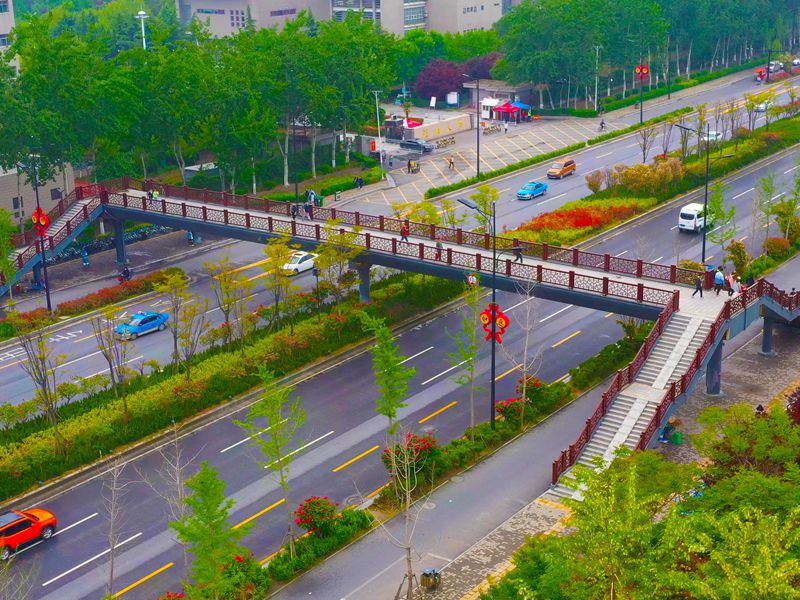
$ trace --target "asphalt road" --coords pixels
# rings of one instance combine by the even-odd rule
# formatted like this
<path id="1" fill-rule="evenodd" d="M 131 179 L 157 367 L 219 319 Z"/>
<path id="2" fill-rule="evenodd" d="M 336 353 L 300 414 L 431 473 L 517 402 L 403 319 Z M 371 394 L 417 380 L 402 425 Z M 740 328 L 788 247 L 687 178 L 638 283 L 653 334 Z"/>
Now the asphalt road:
<path id="1" fill-rule="evenodd" d="M 294 509 L 298 501 L 312 494 L 325 494 L 343 504 L 353 503 L 382 485 L 387 478 L 379 457 L 385 422 L 374 414 L 375 389 L 367 355 L 361 355 L 297 385 L 309 418 L 297 444 L 303 448 L 292 468 L 292 494 L 286 502 L 271 477 L 257 463 L 258 455 L 243 442 L 243 434 L 227 417 L 181 438 L 181 451 L 195 463 L 206 459 L 223 473 L 229 493 L 236 503 L 230 523 L 235 524 L 256 515 L 253 532 L 245 540 L 259 558 L 278 549 L 285 531 L 285 506 Z M 34 598 L 96 598 L 102 596 L 107 583 L 108 527 L 103 478 L 96 478 L 52 499 L 45 505 L 59 516 L 60 534 L 52 540 L 20 555 L 14 568 L 35 570 Z M 124 594 L 124 598 L 152 598 L 169 589 L 176 590 L 184 573 L 182 555 L 167 526 L 169 518 L 162 498 L 142 481 L 145 477 L 159 481 L 158 471 L 164 460 L 156 451 L 125 467 L 124 479 L 130 482 L 125 492 L 114 591 L 119 591 L 171 563 L 169 567 Z M 442 442 L 460 436 L 468 422 L 467 394 L 454 383 L 447 356 L 453 345 L 448 333 L 459 330 L 461 316 L 455 310 L 400 336 L 400 348 L 416 371 L 403 421 L 419 430 L 433 430 Z M 548 381 L 558 379 L 577 363 L 595 354 L 601 347 L 622 335 L 612 315 L 501 293 L 499 301 L 514 321 L 521 321 L 525 308 L 533 303 L 539 323 L 533 337 L 544 353 L 539 376 Z M 676 211 L 660 211 L 639 220 L 594 247 L 595 251 L 668 263 L 680 258 L 700 258 L 700 237 L 676 232 Z M 77 325 L 54 342 L 59 352 L 70 353 L 63 375 L 95 373 L 105 367 L 94 346 L 88 327 Z M 566 426 L 550 433 L 534 462 L 546 478 L 552 458 L 573 439 L 588 409 L 576 406 L 565 411 Z M 748 210 L 753 180 L 771 167 L 786 186 L 793 175 L 794 157 L 789 155 L 734 183 L 728 195 L 741 207 L 742 236 L 748 235 Z M 0 387 L 5 402 L 29 398 L 30 386 L 14 358 L 0 358 Z M 136 341 L 133 355 L 165 362 L 169 354 L 169 333 L 156 333 Z M 249 265 L 263 256 L 256 244 L 237 243 L 211 254 L 231 253 L 237 266 Z M 180 263 L 193 278 L 193 292 L 208 296 L 208 281 L 202 275 L 202 261 L 212 257 L 200 254 Z M 516 378 L 501 356 L 498 368 L 498 397 L 512 397 Z M 524 340 L 520 328 L 511 328 L 503 345 L 518 353 Z M 477 368 L 480 381 L 488 378 L 488 348 L 484 348 Z M 536 203 L 508 202 L 508 215 L 515 207 L 536 210 Z M 485 403 L 477 412 L 481 421 L 489 418 Z M 577 177 L 555 184 L 573 185 L 582 181 Z M 601 155 L 610 150 L 601 146 L 591 150 Z M 310 285 L 310 275 L 303 275 L 300 282 Z M 363 457 L 345 467 L 341 466 L 364 453 Z M 157 299 L 141 303 L 150 308 Z M 257 265 L 248 274 L 259 274 Z"/>

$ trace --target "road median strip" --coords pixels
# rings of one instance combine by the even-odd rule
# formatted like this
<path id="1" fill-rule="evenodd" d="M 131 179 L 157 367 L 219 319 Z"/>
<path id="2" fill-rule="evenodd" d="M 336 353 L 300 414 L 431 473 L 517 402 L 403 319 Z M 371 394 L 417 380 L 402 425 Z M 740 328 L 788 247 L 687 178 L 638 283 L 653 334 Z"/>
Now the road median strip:
<path id="1" fill-rule="evenodd" d="M 118 598 L 154 577 L 174 566 L 175 562 L 170 562 L 138 580 L 130 585 L 117 592 L 111 596 L 112 600 Z"/>
<path id="2" fill-rule="evenodd" d="M 333 469 L 332 468 L 332 472 L 336 473 L 342 470 L 380 448 L 380 445 L 376 445 L 365 451 L 353 458 Z"/>

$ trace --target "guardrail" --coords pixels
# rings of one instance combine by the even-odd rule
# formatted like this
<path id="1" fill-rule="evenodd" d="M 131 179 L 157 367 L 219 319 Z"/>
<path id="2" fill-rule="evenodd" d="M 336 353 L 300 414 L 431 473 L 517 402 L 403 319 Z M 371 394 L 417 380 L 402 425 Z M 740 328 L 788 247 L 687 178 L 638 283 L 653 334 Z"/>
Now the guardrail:
<path id="1" fill-rule="evenodd" d="M 212 207 L 170 200 L 163 197 L 157 200 L 150 200 L 144 196 L 131 196 L 126 193 L 109 193 L 104 191 L 100 193 L 103 203 L 139 211 L 150 212 L 276 234 L 287 234 L 320 242 L 326 241 L 327 230 L 321 223 L 276 218 L 270 215 Z M 499 261 L 498 274 L 523 280 L 565 287 L 633 301 L 657 304 L 675 303 L 678 292 L 646 286 L 642 283 L 629 283 L 568 271 L 515 262 L 509 258 Z M 355 236 L 354 244 L 370 251 L 380 252 L 443 264 L 460 268 L 491 273 L 492 269 L 492 259 L 478 252 L 472 253 L 446 248 L 440 250 L 433 244 L 400 242 L 397 237 L 380 236 L 370 232 L 358 231 Z"/>
<path id="2" fill-rule="evenodd" d="M 607 272 L 680 284 L 691 285 L 700 273 L 694 270 L 644 261 L 588 252 L 574 248 L 568 248 L 498 236 L 497 241 L 498 250 L 521 246 L 523 254 L 543 261 L 594 268 Z M 470 247 L 492 249 L 492 236 L 488 233 L 480 233 L 378 215 L 371 215 L 328 207 L 312 207 L 312 217 L 322 221 L 337 220 L 344 224 L 385 232 L 399 233 L 402 227 L 407 226 L 411 235 L 433 239 L 438 239 Z M 122 178 L 101 184 L 110 191 L 136 190 L 140 191 L 157 190 L 165 197 L 181 200 L 281 215 L 290 217 L 291 203 L 255 197 L 180 186 L 175 186 L 127 178 Z M 711 287 L 713 280 L 706 273 L 706 286 Z"/>
<path id="3" fill-rule="evenodd" d="M 98 186 L 94 185 L 90 185 L 76 188 L 65 197 L 58 201 L 55 207 L 47 213 L 52 226 L 71 206 L 82 199 L 97 195 L 98 191 Z M 38 233 L 32 229 L 13 236 L 12 240 L 14 248 L 18 248 L 35 243 L 39 238 Z"/>

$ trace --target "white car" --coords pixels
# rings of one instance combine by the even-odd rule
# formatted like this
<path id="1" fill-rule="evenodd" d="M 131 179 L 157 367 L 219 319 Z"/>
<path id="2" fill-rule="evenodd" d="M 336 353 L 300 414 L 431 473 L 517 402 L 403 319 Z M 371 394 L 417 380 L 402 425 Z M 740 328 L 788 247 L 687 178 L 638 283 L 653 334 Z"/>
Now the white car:
<path id="1" fill-rule="evenodd" d="M 714 131 L 707 132 L 703 132 L 700 137 L 703 142 L 710 141 L 712 142 L 719 141 L 723 138 L 722 132 Z"/>
<path id="2" fill-rule="evenodd" d="M 772 102 L 764 102 L 755 105 L 754 110 L 757 113 L 765 113 L 772 106 Z"/>
<path id="3" fill-rule="evenodd" d="M 283 270 L 296 274 L 294 275 L 313 269 L 317 255 L 312 253 L 302 252 L 294 252 L 290 261 L 282 266 Z"/>
<path id="4" fill-rule="evenodd" d="M 792 64 L 794 66 L 800 66 L 800 59 L 799 57 L 795 57 L 794 59 L 793 57 Z"/>
<path id="5" fill-rule="evenodd" d="M 783 69 L 784 65 L 782 62 L 778 61 L 771 61 L 768 66 L 771 73 L 776 72 Z"/>

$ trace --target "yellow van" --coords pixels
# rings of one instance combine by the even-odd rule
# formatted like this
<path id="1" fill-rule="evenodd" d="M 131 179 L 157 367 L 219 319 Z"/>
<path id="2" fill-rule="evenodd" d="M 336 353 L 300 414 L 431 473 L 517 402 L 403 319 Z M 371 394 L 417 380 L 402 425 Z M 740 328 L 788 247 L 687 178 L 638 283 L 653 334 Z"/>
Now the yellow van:
<path id="1" fill-rule="evenodd" d="M 574 173 L 576 168 L 576 164 L 574 160 L 570 158 L 556 161 L 547 172 L 547 177 L 553 179 L 561 179 L 566 176 Z"/>

